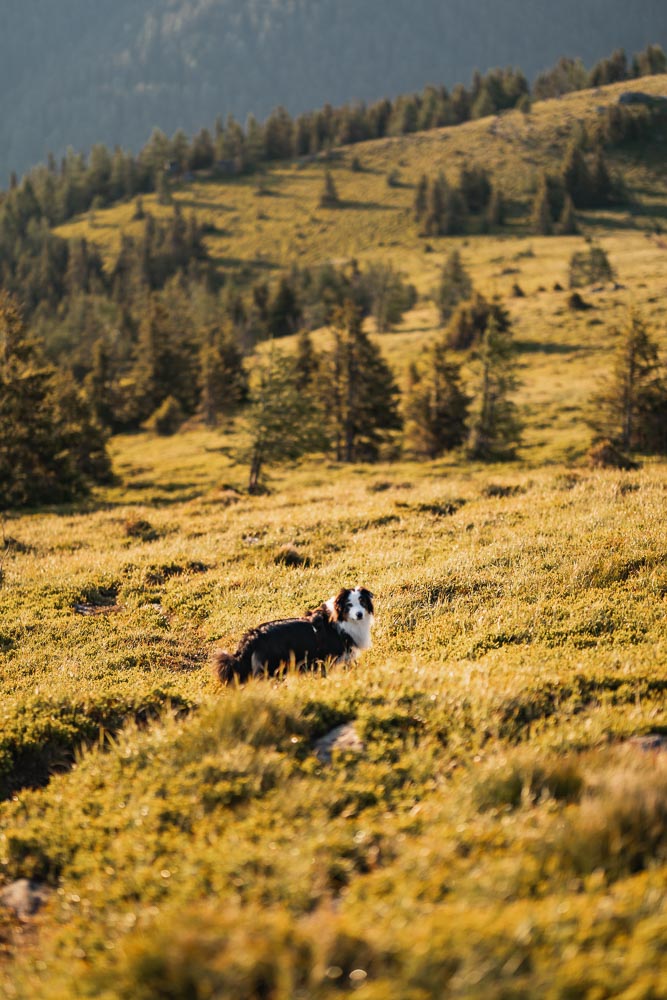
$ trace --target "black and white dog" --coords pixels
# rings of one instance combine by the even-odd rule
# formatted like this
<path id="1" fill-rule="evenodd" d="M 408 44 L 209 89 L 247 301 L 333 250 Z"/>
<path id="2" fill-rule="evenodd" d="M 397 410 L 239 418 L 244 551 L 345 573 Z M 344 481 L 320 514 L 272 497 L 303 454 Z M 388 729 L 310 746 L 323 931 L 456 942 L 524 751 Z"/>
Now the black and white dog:
<path id="1" fill-rule="evenodd" d="M 213 659 L 214 671 L 222 684 L 243 683 L 251 677 L 261 675 L 272 676 L 288 669 L 311 669 L 323 664 L 348 662 L 356 658 L 360 651 L 371 648 L 371 631 L 374 621 L 373 595 L 364 586 L 351 589 L 344 588 L 335 596 L 301 618 L 282 619 L 261 624 L 245 633 L 234 655 L 222 650 L 216 650 Z"/>

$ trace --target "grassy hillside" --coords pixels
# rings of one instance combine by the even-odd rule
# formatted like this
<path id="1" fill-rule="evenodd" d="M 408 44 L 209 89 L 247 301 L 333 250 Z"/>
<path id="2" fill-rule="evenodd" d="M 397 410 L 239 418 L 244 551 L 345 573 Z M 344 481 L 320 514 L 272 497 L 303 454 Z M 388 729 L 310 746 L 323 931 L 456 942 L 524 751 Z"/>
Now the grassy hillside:
<path id="1" fill-rule="evenodd" d="M 196 432 L 159 444 L 144 435 L 115 442 L 115 458 L 124 485 L 99 494 L 89 511 L 51 511 L 10 519 L 0 600 L 3 677 L 0 866 L 3 883 L 29 876 L 49 888 L 48 904 L 22 929 L 6 910 L 0 927 L 5 956 L 0 977 L 7 997 L 333 996 L 354 988 L 360 997 L 437 997 L 447 982 L 453 996 L 584 995 L 661 994 L 667 781 L 663 757 L 627 742 L 639 734 L 667 732 L 666 670 L 664 462 L 631 474 L 513 467 L 459 468 L 447 463 L 338 467 L 316 462 L 275 475 L 272 495 L 252 498 L 237 490 L 245 473 L 222 455 L 220 435 Z M 224 691 L 215 687 L 204 661 L 215 643 L 232 646 L 248 623 L 303 610 L 353 580 L 370 584 L 378 598 L 375 646 L 353 669 Z M 314 753 L 316 740 L 343 722 L 355 725 L 357 748 L 323 762 Z M 293 544 L 308 562 L 293 568 L 279 562 L 283 545 Z"/>
<path id="2" fill-rule="evenodd" d="M 623 163 L 636 201 L 623 211 L 586 214 L 581 237 L 530 238 L 521 217 L 539 166 L 558 162 L 572 124 L 618 94 L 611 89 L 538 105 L 528 118 L 513 114 L 451 130 L 354 148 L 365 170 L 352 173 L 349 152 L 329 163 L 345 205 L 325 212 L 317 206 L 325 165 L 313 162 L 218 186 L 199 180 L 175 193 L 217 230 L 208 239 L 220 262 L 250 274 L 333 258 L 392 261 L 417 285 L 421 298 L 398 329 L 377 339 L 400 378 L 439 329 L 431 293 L 446 253 L 456 245 L 480 290 L 501 295 L 512 313 L 521 366 L 517 400 L 526 429 L 517 462 L 482 466 L 461 459 L 345 466 L 321 458 L 272 470 L 267 495 L 248 496 L 246 466 L 236 461 L 244 423 L 157 439 L 143 432 L 111 441 L 117 480 L 79 507 L 44 509 L 4 519 L 0 555 L 0 993 L 13 998 L 253 998 L 326 1000 L 353 992 L 362 1000 L 549 997 L 652 998 L 665 995 L 667 828 L 667 681 L 665 460 L 648 459 L 634 472 L 592 471 L 582 460 L 591 436 L 583 420 L 629 305 L 639 305 L 665 350 L 665 183 L 648 151 Z M 298 613 L 354 582 L 370 586 L 378 603 L 374 647 L 350 668 L 221 690 L 207 667 L 213 647 L 232 648 L 248 624 Z M 422 172 L 455 171 L 464 157 L 494 164 L 518 206 L 512 227 L 500 234 L 420 241 L 411 219 L 412 186 Z M 581 290 L 592 309 L 574 313 L 566 305 L 567 265 L 588 234 L 600 240 L 617 272 L 616 282 Z M 66 228 L 100 242 L 110 261 L 133 207 L 124 205 Z M 6 903 L 5 890 L 20 878 L 33 880 L 45 903 L 22 920 Z M 342 725 L 348 738 L 329 755 L 317 742 Z M 296 549 L 299 565 L 285 564 L 285 545 Z M 387 186 L 388 171 L 398 170 L 403 187 Z M 525 296 L 508 297 L 517 282 Z"/>

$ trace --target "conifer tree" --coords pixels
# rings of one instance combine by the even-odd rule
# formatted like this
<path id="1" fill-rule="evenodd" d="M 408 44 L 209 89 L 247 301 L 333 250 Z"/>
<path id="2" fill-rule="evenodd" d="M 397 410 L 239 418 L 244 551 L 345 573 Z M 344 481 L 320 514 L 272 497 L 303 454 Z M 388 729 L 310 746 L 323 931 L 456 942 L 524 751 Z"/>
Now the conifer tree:
<path id="1" fill-rule="evenodd" d="M 557 224 L 556 230 L 559 235 L 572 235 L 578 232 L 578 228 L 575 215 L 574 204 L 570 195 L 566 194 L 563 210 Z"/>
<path id="2" fill-rule="evenodd" d="M 109 349 L 104 338 L 99 338 L 93 345 L 91 370 L 86 377 L 84 385 L 92 410 L 99 425 L 104 428 L 115 429 L 116 413 L 114 387 L 115 379 L 114 367 Z"/>
<path id="3" fill-rule="evenodd" d="M 605 386 L 593 398 L 593 415 L 589 421 L 599 439 L 609 439 L 623 450 L 647 453 L 667 453 L 667 372 L 660 362 L 657 346 L 639 313 L 633 310 L 628 317 L 614 361 L 612 373 Z"/>
<path id="4" fill-rule="evenodd" d="M 270 299 L 267 310 L 267 317 L 268 329 L 271 336 L 278 338 L 295 333 L 301 321 L 301 309 L 295 283 L 288 276 L 284 276 L 280 279 L 274 296 Z"/>
<path id="5" fill-rule="evenodd" d="M 613 280 L 614 272 L 604 247 L 594 244 L 586 251 L 575 251 L 571 256 L 569 266 L 569 286 L 574 288 L 593 283 Z"/>
<path id="6" fill-rule="evenodd" d="M 532 232 L 538 235 L 551 235 L 553 232 L 553 223 L 550 198 L 546 175 L 543 174 L 534 197 L 531 214 L 531 228 Z"/>
<path id="7" fill-rule="evenodd" d="M 504 196 L 502 190 L 493 182 L 486 212 L 486 220 L 488 227 L 492 228 L 504 225 L 506 214 L 506 208 Z"/>
<path id="8" fill-rule="evenodd" d="M 428 353 L 423 372 L 414 369 L 405 407 L 406 436 L 409 446 L 418 454 L 425 455 L 432 459 L 447 451 L 454 449 L 464 442 L 467 431 L 466 422 L 470 400 L 461 387 L 460 366 L 449 360 L 445 343 L 441 340 Z"/>
<path id="9" fill-rule="evenodd" d="M 37 344 L 28 334 L 15 301 L 4 293 L 0 293 L 0 507 L 16 507 L 69 500 L 87 493 L 92 482 L 106 481 L 112 472 L 102 433 L 94 421 L 84 396 L 70 378 L 59 375 L 54 367 L 46 363 Z"/>
<path id="10" fill-rule="evenodd" d="M 363 330 L 361 312 L 352 302 L 347 301 L 336 317 L 333 328 L 334 349 L 323 361 L 323 391 L 329 407 L 328 413 L 337 460 L 348 462 L 377 459 L 381 446 L 389 440 L 392 432 L 401 429 L 402 423 L 398 405 L 399 391 L 392 373 L 378 348 Z"/>
<path id="11" fill-rule="evenodd" d="M 442 269 L 440 279 L 435 298 L 439 313 L 441 325 L 447 323 L 458 303 L 471 297 L 473 288 L 471 279 L 463 264 L 458 250 L 452 250 L 445 262 Z"/>
<path id="12" fill-rule="evenodd" d="M 426 202 L 423 216 L 421 220 L 422 224 L 421 229 L 422 234 L 428 236 L 437 236 L 442 234 L 442 224 L 445 208 L 445 200 L 448 193 L 448 186 L 443 173 L 436 178 L 431 178 L 428 183 L 426 194 Z"/>
<path id="13" fill-rule="evenodd" d="M 477 361 L 478 374 L 468 448 L 470 457 L 483 460 L 507 459 L 514 457 L 520 438 L 521 429 L 515 405 L 511 399 L 511 394 L 517 387 L 515 351 L 511 328 L 503 331 L 494 317 L 490 318 L 479 349 Z"/>
<path id="14" fill-rule="evenodd" d="M 602 148 L 598 147 L 595 153 L 592 170 L 590 175 L 591 191 L 591 195 L 594 205 L 600 206 L 604 206 L 608 204 L 612 198 L 613 190 L 614 186 L 605 160 Z"/>
<path id="15" fill-rule="evenodd" d="M 490 303 L 480 292 L 474 291 L 470 299 L 460 302 L 456 308 L 448 324 L 445 335 L 447 344 L 451 349 L 460 351 L 468 349 L 481 341 L 492 319 L 502 333 L 509 331 L 511 327 L 510 314 L 496 297 Z"/>
<path id="16" fill-rule="evenodd" d="M 313 396 L 299 389 L 299 376 L 293 357 L 280 353 L 274 346 L 260 362 L 251 384 L 248 429 L 250 444 L 244 455 L 249 463 L 249 493 L 255 493 L 260 490 L 265 467 L 284 461 L 294 461 L 311 452 L 324 450 L 327 441 L 319 408 Z"/>
<path id="17" fill-rule="evenodd" d="M 425 215 L 427 204 L 428 180 L 426 175 L 422 173 L 417 185 L 413 204 L 415 221 L 419 223 Z"/>
<path id="18" fill-rule="evenodd" d="M 591 175 L 585 158 L 583 154 L 580 141 L 575 139 L 569 146 L 566 152 L 561 174 L 564 188 L 567 194 L 569 194 L 576 208 L 585 208 L 591 205 L 593 190 Z"/>
<path id="19" fill-rule="evenodd" d="M 248 393 L 248 380 L 243 364 L 243 358 L 231 325 L 222 328 L 212 324 L 204 333 L 202 346 L 199 355 L 199 369 L 200 409 L 207 425 L 214 426 L 221 416 L 228 416 L 234 413 L 242 403 L 246 401 Z"/>
<path id="20" fill-rule="evenodd" d="M 297 340 L 295 359 L 296 383 L 300 392 L 311 392 L 313 380 L 319 366 L 319 359 L 311 335 L 307 329 L 303 329 L 300 333 Z"/>

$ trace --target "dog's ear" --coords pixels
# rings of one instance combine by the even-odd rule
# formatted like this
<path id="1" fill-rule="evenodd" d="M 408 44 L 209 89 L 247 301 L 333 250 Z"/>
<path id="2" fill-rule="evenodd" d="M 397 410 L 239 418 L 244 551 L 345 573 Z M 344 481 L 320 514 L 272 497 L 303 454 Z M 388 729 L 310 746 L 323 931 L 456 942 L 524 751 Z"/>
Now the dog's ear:
<path id="1" fill-rule="evenodd" d="M 370 614 L 374 614 L 373 600 L 374 596 L 368 589 L 362 587 L 359 591 L 360 602 Z"/>
<path id="2" fill-rule="evenodd" d="M 340 590 L 333 603 L 334 615 L 334 621 L 341 621 L 344 617 L 347 603 L 349 598 L 350 590 L 346 588 Z"/>

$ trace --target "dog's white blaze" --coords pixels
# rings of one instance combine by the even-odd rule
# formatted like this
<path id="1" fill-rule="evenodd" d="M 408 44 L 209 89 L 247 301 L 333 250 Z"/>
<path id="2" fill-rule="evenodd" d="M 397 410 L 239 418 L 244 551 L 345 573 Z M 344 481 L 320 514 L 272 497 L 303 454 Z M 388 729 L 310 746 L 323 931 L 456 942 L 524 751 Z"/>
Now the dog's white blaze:
<path id="1" fill-rule="evenodd" d="M 358 651 L 371 648 L 371 632 L 374 622 L 374 616 L 361 604 L 359 588 L 356 588 L 349 593 L 349 602 L 350 606 L 343 619 L 338 622 L 339 627 L 350 636 L 357 648 L 351 653 L 352 657 L 356 656 Z M 325 603 L 333 615 L 335 597 L 332 597 Z"/>

